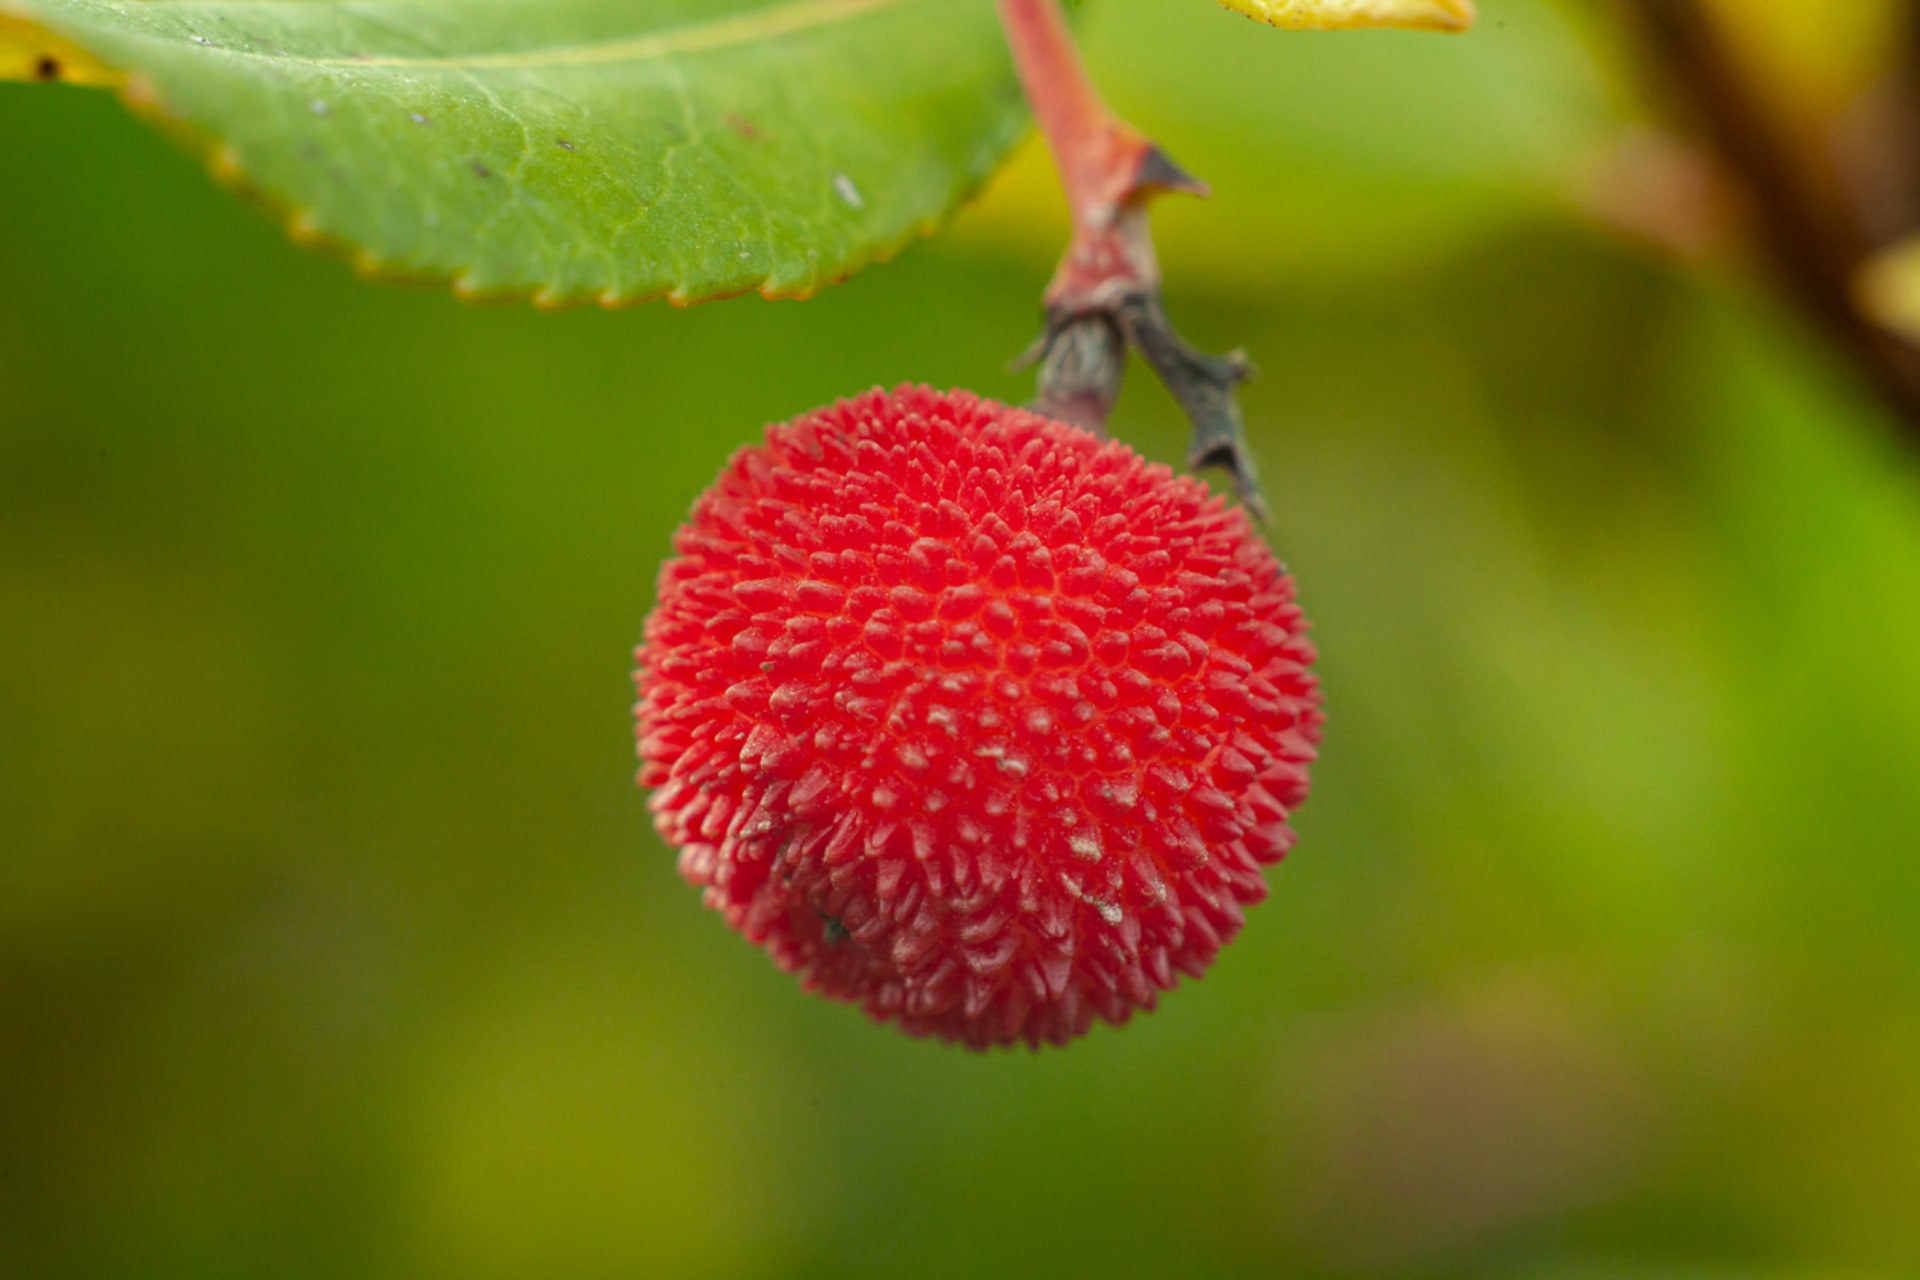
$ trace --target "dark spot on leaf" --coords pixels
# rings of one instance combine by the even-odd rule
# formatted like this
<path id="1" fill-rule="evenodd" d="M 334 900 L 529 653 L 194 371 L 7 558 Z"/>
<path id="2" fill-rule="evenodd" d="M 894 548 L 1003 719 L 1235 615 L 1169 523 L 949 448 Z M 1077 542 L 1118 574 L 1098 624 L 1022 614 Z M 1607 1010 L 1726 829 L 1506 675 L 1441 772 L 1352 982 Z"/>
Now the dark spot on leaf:
<path id="1" fill-rule="evenodd" d="M 43 56 L 35 63 L 34 74 L 39 81 L 50 81 L 57 80 L 61 73 L 61 66 L 57 59 L 50 56 Z"/>
<path id="2" fill-rule="evenodd" d="M 577 150 L 576 144 L 566 139 L 562 138 L 557 140 L 557 145 L 562 148 L 571 151 Z"/>
<path id="3" fill-rule="evenodd" d="M 476 177 L 484 180 L 492 177 L 492 171 L 481 162 L 476 160 L 471 162 L 471 168 Z"/>
<path id="4" fill-rule="evenodd" d="M 744 139 L 751 141 L 758 141 L 762 136 L 762 132 L 752 121 L 736 113 L 729 112 L 724 117 L 727 127 Z"/>
<path id="5" fill-rule="evenodd" d="M 823 914 L 823 938 L 829 946 L 838 946 L 850 937 L 850 932 L 844 925 L 840 919 Z"/>

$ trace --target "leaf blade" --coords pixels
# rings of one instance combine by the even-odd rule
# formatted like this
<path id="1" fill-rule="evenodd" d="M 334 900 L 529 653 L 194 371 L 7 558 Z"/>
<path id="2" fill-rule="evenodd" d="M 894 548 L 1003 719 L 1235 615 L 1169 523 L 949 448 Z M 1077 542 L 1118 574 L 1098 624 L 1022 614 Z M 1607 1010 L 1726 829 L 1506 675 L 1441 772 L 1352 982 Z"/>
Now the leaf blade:
<path id="1" fill-rule="evenodd" d="M 258 189 L 286 211 L 295 238 L 353 245 L 358 267 L 372 274 L 451 279 L 466 297 L 527 296 L 551 306 L 595 299 L 611 307 L 663 296 L 681 304 L 746 292 L 805 297 L 930 230 L 988 176 L 1023 128 L 1024 116 L 990 6 L 970 0 L 491 0 L 434 6 L 382 0 L 348 6 L 326 0 L 114 6 L 95 0 L 0 0 L 0 11 L 129 72 L 129 99 L 211 142 L 214 170 Z"/>

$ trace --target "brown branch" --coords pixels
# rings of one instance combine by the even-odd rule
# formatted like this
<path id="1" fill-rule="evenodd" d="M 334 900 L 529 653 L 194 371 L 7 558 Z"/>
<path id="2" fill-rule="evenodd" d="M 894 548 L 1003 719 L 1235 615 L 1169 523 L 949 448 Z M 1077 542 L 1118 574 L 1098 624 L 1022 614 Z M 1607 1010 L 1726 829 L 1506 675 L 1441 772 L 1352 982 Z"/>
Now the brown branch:
<path id="1" fill-rule="evenodd" d="M 1841 349 L 1911 437 L 1920 439 L 1920 350 L 1871 323 L 1856 306 L 1853 281 L 1876 247 L 1842 197 L 1840 179 L 1813 158 L 1797 156 L 1770 116 L 1767 103 L 1725 47 L 1699 0 L 1627 0 L 1672 93 L 1687 106 L 1725 170 L 1746 189 L 1751 201 L 1759 244 L 1775 276 L 1800 308 Z"/>
<path id="2" fill-rule="evenodd" d="M 1206 187 L 1179 169 L 1158 147 L 1107 109 L 1086 73 L 1057 0 L 998 0 L 1000 16 L 1027 96 L 1062 178 L 1073 220 L 1072 240 L 1045 294 L 1048 327 L 1026 358 L 1039 363 L 1039 410 L 1103 434 L 1124 375 L 1128 344 L 1138 349 L 1167 385 L 1194 425 L 1189 465 L 1226 469 L 1244 505 L 1260 519 L 1265 515 L 1234 389 L 1253 372 L 1243 356 L 1212 357 L 1191 347 L 1174 331 L 1161 304 L 1159 267 L 1148 224 L 1147 205 L 1153 197 L 1173 190 L 1205 195 Z"/>
<path id="3" fill-rule="evenodd" d="M 1888 88 L 1890 121 L 1884 135 L 1886 151 L 1899 186 L 1896 222 L 1885 231 L 1886 242 L 1920 232 L 1920 3 L 1910 3 L 1904 16 L 1905 28 L 1898 60 Z"/>

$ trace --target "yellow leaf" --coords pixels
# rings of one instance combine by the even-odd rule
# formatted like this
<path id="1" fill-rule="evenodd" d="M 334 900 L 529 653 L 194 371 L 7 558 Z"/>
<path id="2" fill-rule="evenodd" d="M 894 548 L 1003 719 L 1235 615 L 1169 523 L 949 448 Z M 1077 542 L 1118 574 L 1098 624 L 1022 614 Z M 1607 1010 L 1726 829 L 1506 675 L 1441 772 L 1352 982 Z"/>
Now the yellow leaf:
<path id="1" fill-rule="evenodd" d="M 1476 18 L 1473 0 L 1220 0 L 1224 6 L 1279 28 L 1294 30 L 1337 30 L 1376 27 L 1395 27 L 1451 32 L 1470 30 Z"/>

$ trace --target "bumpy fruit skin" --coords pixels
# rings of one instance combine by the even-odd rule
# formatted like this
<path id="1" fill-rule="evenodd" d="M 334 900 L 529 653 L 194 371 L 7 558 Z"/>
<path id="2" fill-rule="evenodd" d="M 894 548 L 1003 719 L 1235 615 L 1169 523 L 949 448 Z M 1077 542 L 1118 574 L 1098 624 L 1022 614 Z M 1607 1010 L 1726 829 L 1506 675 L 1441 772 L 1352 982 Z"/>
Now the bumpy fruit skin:
<path id="1" fill-rule="evenodd" d="M 1304 799 L 1322 715 L 1293 583 L 1239 510 L 1116 442 L 966 393 L 905 387 L 861 396 L 768 430 L 764 444 L 739 451 L 678 533 L 638 655 L 638 744 L 657 827 L 708 904 L 812 991 L 861 1004 L 872 1017 L 967 1045 L 1066 1043 L 1097 1017 L 1120 1024 L 1186 975 L 1200 976 L 1266 892 L 1262 871 L 1293 844 L 1287 815 Z"/>

